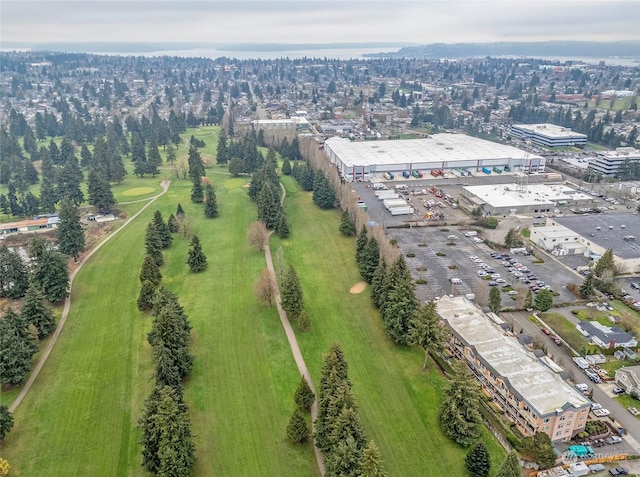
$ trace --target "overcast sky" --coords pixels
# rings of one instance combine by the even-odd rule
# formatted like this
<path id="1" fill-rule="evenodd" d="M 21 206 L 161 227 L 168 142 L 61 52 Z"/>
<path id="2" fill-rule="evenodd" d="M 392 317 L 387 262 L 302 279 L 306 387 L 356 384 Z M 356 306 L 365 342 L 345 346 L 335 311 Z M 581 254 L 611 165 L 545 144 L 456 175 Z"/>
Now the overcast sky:
<path id="1" fill-rule="evenodd" d="M 413 1 L 375 0 L 328 1 L 314 0 L 248 1 L 244 0 L 226 1 L 199 0 L 173 1 L 141 0 L 136 1 L 102 0 L 67 1 L 63 0 L 0 0 L 0 45 L 20 43 L 26 45 L 50 42 L 142 42 L 281 43 L 379 42 L 436 43 L 507 41 L 580 40 L 608 41 L 640 39 L 640 0 L 554 0 L 550 1 L 530 0 L 417 0 Z"/>

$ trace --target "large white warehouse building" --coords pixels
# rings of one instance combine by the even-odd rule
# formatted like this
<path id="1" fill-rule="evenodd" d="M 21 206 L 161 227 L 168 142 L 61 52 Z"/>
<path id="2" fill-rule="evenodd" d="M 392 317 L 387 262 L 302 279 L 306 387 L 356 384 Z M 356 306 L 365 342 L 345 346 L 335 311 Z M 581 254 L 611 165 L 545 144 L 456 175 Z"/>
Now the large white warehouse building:
<path id="1" fill-rule="evenodd" d="M 460 134 L 444 134 L 434 135 L 425 139 L 393 140 L 354 142 L 344 138 L 330 138 L 325 143 L 325 150 L 333 164 L 337 166 L 343 178 L 347 181 L 370 180 L 375 178 L 382 179 L 385 173 L 391 173 L 402 178 L 402 174 L 417 172 L 429 174 L 433 171 L 440 171 L 444 173 L 465 171 L 468 175 L 482 175 L 504 171 L 518 172 L 522 171 L 530 173 L 545 172 L 545 158 L 516 148 Z"/>

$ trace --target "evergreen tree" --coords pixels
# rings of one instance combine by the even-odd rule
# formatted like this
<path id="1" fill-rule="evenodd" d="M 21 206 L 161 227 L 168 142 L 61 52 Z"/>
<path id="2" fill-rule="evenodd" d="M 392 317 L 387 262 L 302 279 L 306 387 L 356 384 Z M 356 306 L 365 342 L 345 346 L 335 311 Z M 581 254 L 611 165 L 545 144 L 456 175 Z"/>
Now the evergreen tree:
<path id="1" fill-rule="evenodd" d="M 229 160 L 227 146 L 227 137 L 226 133 L 224 129 L 222 129 L 219 136 L 217 146 L 216 163 L 220 165 L 226 165 Z"/>
<path id="2" fill-rule="evenodd" d="M 174 214 L 170 214 L 167 224 L 170 232 L 172 233 L 176 233 L 180 230 L 180 225 L 177 219 Z"/>
<path id="3" fill-rule="evenodd" d="M 515 229 L 511 228 L 507 233 L 504 240 L 505 247 L 510 248 L 515 248 L 523 246 L 523 242 L 518 233 Z"/>
<path id="4" fill-rule="evenodd" d="M 109 213 L 116 202 L 112 192 L 111 186 L 108 180 L 99 172 L 95 169 L 91 169 L 88 175 L 88 189 L 89 203 L 97 208 L 99 213 Z"/>
<path id="5" fill-rule="evenodd" d="M 489 453 L 481 440 L 475 446 L 470 449 L 465 458 L 465 466 L 473 477 L 487 477 L 489 473 L 490 467 Z"/>
<path id="6" fill-rule="evenodd" d="M 154 258 L 150 255 L 145 255 L 139 278 L 141 283 L 148 281 L 157 286 L 161 283 L 162 275 L 158 267 Z"/>
<path id="7" fill-rule="evenodd" d="M 194 203 L 203 203 L 203 191 L 201 177 L 193 178 L 193 183 L 191 191 L 191 201 Z"/>
<path id="8" fill-rule="evenodd" d="M 45 246 L 36 254 L 34 262 L 32 266 L 32 276 L 33 282 L 42 292 L 47 300 L 52 303 L 58 302 L 64 299 L 68 296 L 69 274 L 67 264 L 67 258 L 61 253 L 53 250 Z"/>
<path id="9" fill-rule="evenodd" d="M 301 409 L 309 412 L 315 400 L 315 395 L 311 389 L 305 377 L 301 376 L 300 382 L 294 396 L 294 400 L 297 406 Z"/>
<path id="10" fill-rule="evenodd" d="M 176 214 L 177 217 L 181 217 L 185 215 L 185 213 L 180 203 L 178 203 Z"/>
<path id="11" fill-rule="evenodd" d="M 291 442 L 296 443 L 300 443 L 305 442 L 308 438 L 310 433 L 308 425 L 305 418 L 299 409 L 295 408 L 293 412 L 289 422 L 287 426 L 287 436 Z"/>
<path id="12" fill-rule="evenodd" d="M 162 160 L 157 144 L 152 138 L 149 142 L 147 150 L 147 156 L 146 167 L 145 172 L 151 174 L 154 178 L 159 172 L 159 168 L 162 164 Z"/>
<path id="13" fill-rule="evenodd" d="M 201 246 L 198 236 L 194 235 L 191 240 L 190 247 L 188 254 L 187 264 L 192 272 L 198 272 L 203 271 L 206 267 L 207 261 L 206 257 L 203 252 Z"/>
<path id="14" fill-rule="evenodd" d="M 164 263 L 164 259 L 162 254 L 162 250 L 163 246 L 162 238 L 155 225 L 154 221 L 150 221 L 148 225 L 146 230 L 145 237 L 145 244 L 146 254 L 152 256 L 159 267 Z"/>
<path id="15" fill-rule="evenodd" d="M 234 157 L 235 158 L 231 158 L 228 164 L 228 169 L 229 173 L 236 177 L 240 175 L 240 174 L 244 172 L 244 165 L 241 159 Z"/>
<path id="16" fill-rule="evenodd" d="M 0 384 L 18 385 L 22 383 L 31 369 L 32 361 L 33 356 L 38 349 L 36 338 L 28 329 L 27 323 L 18 315 L 9 309 L 0 321 Z"/>
<path id="17" fill-rule="evenodd" d="M 289 174 L 290 176 L 292 171 L 291 169 L 291 165 L 288 159 L 286 157 L 283 161 L 282 170 L 282 174 L 288 176 Z"/>
<path id="18" fill-rule="evenodd" d="M 7 434 L 12 429 L 14 422 L 13 417 L 11 413 L 6 405 L 0 404 L 0 442 L 2 442 Z M 2 475 L 1 471 L 2 467 L 0 465 L 0 475 Z"/>
<path id="19" fill-rule="evenodd" d="M 595 293 L 594 286 L 594 277 L 591 273 L 586 276 L 580 288 L 580 293 L 583 298 L 588 299 L 592 297 Z"/>
<path id="20" fill-rule="evenodd" d="M 531 436 L 525 437 L 522 441 L 522 450 L 523 454 L 533 458 L 536 463 L 543 469 L 547 469 L 553 466 L 557 460 L 557 456 L 554 450 L 554 447 L 548 435 L 543 432 L 538 432 Z"/>
<path id="21" fill-rule="evenodd" d="M 214 218 L 218 216 L 218 207 L 216 195 L 213 188 L 212 184 L 207 184 L 204 191 L 205 199 L 205 206 L 204 213 L 207 218 Z"/>
<path id="22" fill-rule="evenodd" d="M 360 477 L 388 477 L 383 467 L 383 462 L 381 458 L 379 449 L 374 441 L 369 441 L 363 452 Z"/>
<path id="23" fill-rule="evenodd" d="M 179 370 L 175 362 L 174 356 L 171 350 L 164 345 L 164 343 L 159 343 L 158 345 L 153 347 L 153 360 L 155 367 L 155 379 L 157 384 L 161 386 L 170 386 L 175 389 L 179 389 L 181 386 L 181 379 Z"/>
<path id="24" fill-rule="evenodd" d="M 521 469 L 518 455 L 516 451 L 511 451 L 507 456 L 500 469 L 496 477 L 521 477 Z"/>
<path id="25" fill-rule="evenodd" d="M 479 437 L 482 418 L 479 409 L 480 390 L 464 363 L 459 362 L 454 365 L 454 371 L 443 397 L 439 411 L 439 418 L 440 426 L 448 437 L 460 445 L 467 446 L 471 444 Z"/>
<path id="26" fill-rule="evenodd" d="M 81 225 L 79 213 L 77 208 L 69 198 L 63 198 L 59 215 L 60 219 L 57 230 L 57 234 L 60 252 L 72 257 L 77 261 L 78 254 L 85 250 L 85 243 L 84 232 Z"/>
<path id="27" fill-rule="evenodd" d="M 411 322 L 411 326 L 409 334 L 409 344 L 420 346 L 424 350 L 425 356 L 422 368 L 424 372 L 427 368 L 428 356 L 430 351 L 437 353 L 441 352 L 444 348 L 449 335 L 446 327 L 442 326 L 436 311 L 436 304 L 432 300 L 418 309 Z"/>
<path id="28" fill-rule="evenodd" d="M 278 196 L 274 190 L 274 186 L 269 183 L 264 183 L 257 199 L 257 210 L 258 220 L 262 220 L 268 229 L 273 230 L 277 224 L 278 214 L 281 208 Z"/>
<path id="29" fill-rule="evenodd" d="M 593 271 L 597 277 L 601 278 L 606 274 L 604 273 L 610 270 L 613 271 L 615 276 L 615 264 L 613 258 L 613 253 L 612 249 L 608 249 L 597 262 L 593 270 Z"/>
<path id="30" fill-rule="evenodd" d="M 500 290 L 496 287 L 492 287 L 489 294 L 489 307 L 492 312 L 498 314 L 501 308 L 501 299 Z"/>
<path id="31" fill-rule="evenodd" d="M 527 292 L 527 293 L 524 304 L 525 309 L 527 309 L 528 310 L 533 308 L 533 298 L 532 291 L 529 289 Z"/>
<path id="32" fill-rule="evenodd" d="M 165 223 L 162 214 L 159 210 L 154 211 L 153 223 L 155 228 L 160 238 L 162 244 L 162 248 L 167 248 L 171 245 L 173 238 L 171 232 L 167 223 Z"/>
<path id="33" fill-rule="evenodd" d="M 290 231 L 286 216 L 284 210 L 280 209 L 280 210 L 277 216 L 275 228 L 274 229 L 278 236 L 282 239 L 289 237 Z"/>
<path id="34" fill-rule="evenodd" d="M 191 470 L 195 462 L 195 448 L 190 428 L 190 421 L 187 414 L 187 408 L 178 392 L 170 386 L 156 387 L 146 402 L 142 417 L 139 422 L 142 433 L 141 439 L 143 458 L 142 465 L 145 470 L 159 476 L 172 477 L 179 477 L 191 475 Z"/>
<path id="35" fill-rule="evenodd" d="M 353 236 L 356 232 L 356 228 L 355 223 L 352 219 L 350 213 L 345 209 L 342 213 L 340 225 L 339 230 L 343 236 Z"/>
<path id="36" fill-rule="evenodd" d="M 379 263 L 380 255 L 379 246 L 377 241 L 374 237 L 368 238 L 368 240 L 362 254 L 362 260 L 359 266 L 360 274 L 368 283 L 372 283 L 374 275 Z"/>
<path id="37" fill-rule="evenodd" d="M 553 305 L 553 294 L 550 290 L 542 289 L 536 295 L 534 301 L 534 305 L 537 310 L 544 312 L 549 310 Z"/>
<path id="38" fill-rule="evenodd" d="M 9 249 L 4 245 L 0 245 L 0 298 L 8 298 L 15 299 L 20 298 L 25 295 L 29 286 L 28 274 L 26 266 L 19 253 Z"/>
<path id="39" fill-rule="evenodd" d="M 57 196 L 55 182 L 56 175 L 54 166 L 46 149 L 41 148 L 41 156 L 43 156 L 41 166 L 41 178 L 42 176 L 40 191 L 40 205 L 42 210 L 46 212 L 53 212 L 55 209 L 55 205 L 57 201 Z M 44 149 L 44 153 L 42 153 L 42 149 Z"/>
<path id="40" fill-rule="evenodd" d="M 194 185 L 201 182 L 202 177 L 205 176 L 205 172 L 204 165 L 202 161 L 201 156 L 197 148 L 194 144 L 191 144 L 189 149 L 188 162 L 188 174 Z"/>
<path id="41" fill-rule="evenodd" d="M 78 166 L 77 159 L 73 155 L 57 173 L 56 177 L 57 181 L 57 189 L 56 193 L 57 197 L 61 199 L 65 197 L 69 198 L 74 204 L 76 206 L 80 205 L 84 200 L 84 195 L 81 189 L 80 185 L 83 179 L 83 175 Z"/>
<path id="42" fill-rule="evenodd" d="M 296 272 L 293 266 L 290 266 L 284 279 L 283 286 L 281 305 L 290 320 L 294 320 L 297 319 L 304 307 L 303 298 L 303 292 Z"/>
<path id="43" fill-rule="evenodd" d="M 329 209 L 335 207 L 336 201 L 336 196 L 335 191 L 324 174 L 318 171 L 315 175 L 313 189 L 313 201 L 322 209 Z"/>
<path id="44" fill-rule="evenodd" d="M 167 162 L 170 164 L 174 164 L 176 161 L 176 149 L 173 145 L 172 143 L 168 143 L 166 147 L 166 152 Z"/>
<path id="45" fill-rule="evenodd" d="M 386 276 L 387 270 L 386 262 L 382 256 L 379 261 L 378 266 L 375 271 L 373 277 L 371 284 L 371 296 L 373 304 L 378 308 L 380 308 L 386 296 L 385 287 Z"/>
<path id="46" fill-rule="evenodd" d="M 142 142 L 142 138 L 138 132 L 133 132 L 131 140 L 131 158 L 134 164 L 134 174 L 138 176 L 143 177 L 147 170 L 147 159 L 143 141 Z"/>
<path id="47" fill-rule="evenodd" d="M 52 310 L 46 305 L 44 297 L 38 288 L 32 285 L 28 289 L 23 307 L 20 315 L 23 321 L 28 325 L 33 325 L 37 330 L 38 338 L 42 339 L 55 330 L 56 326 L 55 318 Z"/>
<path id="48" fill-rule="evenodd" d="M 366 228 L 367 227 L 363 225 L 360 232 L 357 237 L 356 242 L 356 248 L 355 257 L 356 263 L 359 267 L 364 261 L 364 251 L 366 246 L 368 242 L 368 233 Z"/>
<path id="49" fill-rule="evenodd" d="M 327 457 L 325 463 L 326 470 L 325 477 L 358 477 L 360 474 L 360 469 L 363 451 L 357 444 L 352 436 L 348 436 L 346 440 L 340 442 L 333 451 Z"/>
<path id="50" fill-rule="evenodd" d="M 142 281 L 140 292 L 137 301 L 137 306 L 138 310 L 143 311 L 150 311 L 153 307 L 153 301 L 155 293 L 156 285 L 152 282 L 148 280 Z"/>

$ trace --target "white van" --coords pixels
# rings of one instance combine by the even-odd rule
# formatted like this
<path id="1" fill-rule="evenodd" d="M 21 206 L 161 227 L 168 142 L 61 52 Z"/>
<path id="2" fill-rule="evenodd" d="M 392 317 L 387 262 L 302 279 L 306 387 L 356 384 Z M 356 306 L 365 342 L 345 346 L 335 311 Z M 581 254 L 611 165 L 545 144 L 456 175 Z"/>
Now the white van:
<path id="1" fill-rule="evenodd" d="M 464 233 L 465 237 L 473 237 L 478 235 L 479 234 L 475 231 L 468 231 Z"/>

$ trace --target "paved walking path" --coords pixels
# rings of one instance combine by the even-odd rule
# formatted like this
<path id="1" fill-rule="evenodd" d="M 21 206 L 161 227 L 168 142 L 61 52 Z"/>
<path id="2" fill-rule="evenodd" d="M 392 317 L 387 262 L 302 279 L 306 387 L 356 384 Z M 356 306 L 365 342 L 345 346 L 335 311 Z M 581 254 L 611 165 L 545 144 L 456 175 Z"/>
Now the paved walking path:
<path id="1" fill-rule="evenodd" d="M 127 226 L 131 222 L 136 218 L 156 200 L 161 196 L 166 193 L 171 182 L 165 179 L 161 184 L 163 191 L 147 200 L 150 201 L 125 222 L 123 226 L 117 229 L 109 235 L 86 255 L 72 272 L 69 279 L 69 295 L 65 301 L 63 311 L 59 322 L 40 359 L 33 370 L 21 391 L 9 407 L 9 411 L 13 413 L 28 393 L 48 358 L 66 322 L 71 304 L 71 290 L 74 278 L 88 260 L 104 245 Z"/>
<path id="2" fill-rule="evenodd" d="M 317 395 L 313 382 L 299 347 L 295 333 L 287 316 L 281 305 L 281 299 L 277 279 L 275 273 L 269 242 L 269 237 L 273 232 L 272 230 L 267 238 L 265 245 L 265 256 L 270 277 L 274 291 L 275 302 L 280 319 L 285 332 L 293 355 L 300 374 L 304 376 L 313 392 Z M 325 469 L 323 456 L 320 450 L 315 444 L 315 439 L 313 439 L 314 449 L 319 471 L 323 477 L 325 473 Z M 317 398 L 311 407 L 312 432 L 315 431 L 314 421 L 317 417 Z M 286 195 L 286 189 L 281 185 L 283 193 L 281 200 L 282 204 Z"/>

